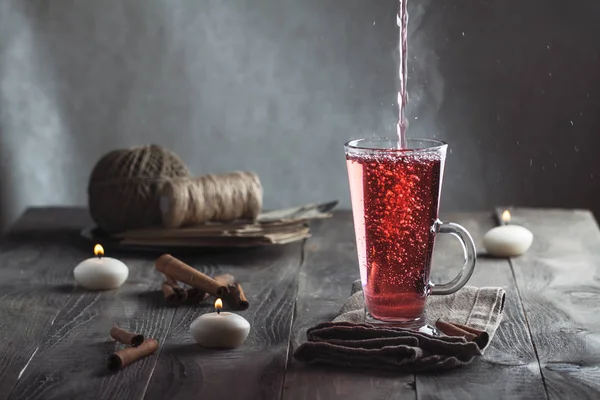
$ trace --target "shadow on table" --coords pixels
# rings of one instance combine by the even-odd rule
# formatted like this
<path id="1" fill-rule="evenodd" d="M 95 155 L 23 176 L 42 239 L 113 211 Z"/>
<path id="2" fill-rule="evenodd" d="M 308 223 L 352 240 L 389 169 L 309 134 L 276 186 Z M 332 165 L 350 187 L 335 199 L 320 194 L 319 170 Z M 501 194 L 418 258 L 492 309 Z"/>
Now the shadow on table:
<path id="1" fill-rule="evenodd" d="M 83 294 L 90 293 L 91 291 L 83 288 L 83 287 L 78 286 L 74 283 L 66 283 L 68 284 L 49 285 L 50 291 L 63 294 Z"/>
<path id="2" fill-rule="evenodd" d="M 132 292 L 123 293 L 125 297 L 131 298 L 139 300 L 152 309 L 162 308 L 166 307 L 164 296 L 162 291 L 156 290 L 152 290 L 148 291 Z"/>
<path id="3" fill-rule="evenodd" d="M 130 292 L 124 293 L 122 296 L 138 300 L 146 305 L 149 309 L 160 309 L 165 308 L 182 309 L 186 311 L 189 309 L 199 310 L 201 311 L 205 309 L 210 311 L 214 311 L 213 301 L 207 300 L 198 303 L 188 302 L 177 305 L 172 305 L 166 304 L 163 292 L 160 290 L 148 290 L 150 291 Z"/>
<path id="4" fill-rule="evenodd" d="M 408 372 L 358 368 L 346 368 L 338 366 L 321 365 L 313 364 L 307 364 L 294 360 L 288 364 L 288 371 L 292 371 L 296 370 L 298 372 L 307 373 L 326 376 L 333 371 L 339 374 L 343 374 L 349 377 L 355 376 L 361 378 L 365 376 L 380 378 L 396 378 L 400 376 L 405 376 L 412 375 L 412 373 Z"/>
<path id="5" fill-rule="evenodd" d="M 179 357 L 204 355 L 213 354 L 216 350 L 212 349 L 204 348 L 194 342 L 188 342 L 190 343 L 172 344 L 163 348 L 163 353 L 169 355 Z"/>
<path id="6" fill-rule="evenodd" d="M 479 251 L 477 254 L 477 258 L 479 259 L 494 260 L 506 260 L 506 258 L 501 258 L 489 255 L 487 252 L 483 251 Z"/>

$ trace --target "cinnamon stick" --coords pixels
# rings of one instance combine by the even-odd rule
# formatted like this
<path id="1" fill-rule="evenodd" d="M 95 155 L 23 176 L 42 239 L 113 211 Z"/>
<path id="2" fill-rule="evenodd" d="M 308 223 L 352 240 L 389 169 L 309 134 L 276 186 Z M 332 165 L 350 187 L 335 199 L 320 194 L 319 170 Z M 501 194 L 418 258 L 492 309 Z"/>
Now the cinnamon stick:
<path id="1" fill-rule="evenodd" d="M 178 282 L 170 276 L 163 274 L 166 283 L 174 287 L 180 287 Z"/>
<path id="2" fill-rule="evenodd" d="M 204 291 L 200 289 L 195 288 L 191 288 L 187 290 L 187 299 L 192 303 L 198 303 L 203 301 L 204 300 L 209 297 L 209 294 Z"/>
<path id="3" fill-rule="evenodd" d="M 489 335 L 487 332 L 478 330 L 464 325 L 453 323 L 443 321 L 438 319 L 435 324 L 436 327 L 447 336 L 455 336 L 464 337 L 468 341 L 476 343 L 478 347 L 482 348 L 486 347 L 489 341 Z"/>
<path id="4" fill-rule="evenodd" d="M 161 287 L 166 300 L 169 305 L 178 305 L 182 303 L 186 299 L 187 295 L 186 291 L 180 287 L 177 281 L 171 277 L 163 274 L 165 281 Z"/>
<path id="5" fill-rule="evenodd" d="M 223 274 L 214 277 L 214 280 L 223 286 L 228 286 L 234 284 L 235 280 L 234 276 L 230 274 Z"/>
<path id="6" fill-rule="evenodd" d="M 472 340 L 481 348 L 485 348 L 489 342 L 490 338 L 489 339 L 489 334 L 485 331 L 478 330 L 468 326 L 460 324 L 453 323 L 454 326 L 468 332 L 476 335 L 476 338 Z"/>
<path id="7" fill-rule="evenodd" d="M 249 305 L 249 303 L 242 288 L 240 284 L 236 282 L 235 285 L 237 289 L 238 293 L 238 296 L 236 297 L 237 305 L 237 310 L 244 310 L 248 309 Z"/>
<path id="8" fill-rule="evenodd" d="M 187 296 L 186 293 L 182 288 L 178 287 L 174 287 L 167 282 L 163 282 L 161 288 L 165 298 L 166 302 L 170 305 L 180 305 Z"/>
<path id="9" fill-rule="evenodd" d="M 234 281 L 234 277 L 230 274 L 224 274 L 213 278 L 219 283 L 227 286 L 229 292 L 222 298 L 232 309 L 237 310 L 245 310 L 249 307 L 249 303 L 242 288 L 240 284 Z"/>
<path id="10" fill-rule="evenodd" d="M 464 330 L 458 327 L 451 323 L 443 321 L 438 319 L 434 325 L 447 336 L 453 336 L 464 337 L 467 341 L 471 341 L 477 336 L 470 332 Z"/>
<path id="11" fill-rule="evenodd" d="M 112 371 L 117 371 L 134 362 L 150 355 L 157 351 L 158 347 L 158 342 L 154 339 L 147 339 L 142 344 L 137 347 L 128 347 L 121 350 L 110 355 L 108 361 L 108 369 Z"/>
<path id="12" fill-rule="evenodd" d="M 451 323 L 455 326 L 465 331 L 469 332 L 478 336 L 483 335 L 481 334 L 486 333 L 485 331 L 481 331 L 468 326 L 455 323 Z"/>
<path id="13" fill-rule="evenodd" d="M 164 254 L 156 260 L 155 265 L 156 269 L 166 275 L 176 280 L 187 284 L 191 286 L 204 291 L 216 297 L 224 297 L 228 292 L 227 287 L 219 284 L 213 279 L 172 256 L 168 254 Z"/>
<path id="14" fill-rule="evenodd" d="M 116 326 L 110 329 L 110 336 L 118 342 L 136 347 L 142 344 L 144 340 L 144 336 L 143 335 L 131 332 L 128 331 Z"/>
<path id="15" fill-rule="evenodd" d="M 204 291 L 200 289 L 195 288 L 191 288 L 187 290 L 187 296 L 188 300 L 192 303 L 198 303 L 203 301 L 209 297 L 210 295 Z M 222 274 L 224 275 L 219 275 L 213 278 L 217 283 L 228 288 L 229 291 L 232 289 L 228 287 L 234 283 L 234 279 L 233 275 L 229 274 Z"/>

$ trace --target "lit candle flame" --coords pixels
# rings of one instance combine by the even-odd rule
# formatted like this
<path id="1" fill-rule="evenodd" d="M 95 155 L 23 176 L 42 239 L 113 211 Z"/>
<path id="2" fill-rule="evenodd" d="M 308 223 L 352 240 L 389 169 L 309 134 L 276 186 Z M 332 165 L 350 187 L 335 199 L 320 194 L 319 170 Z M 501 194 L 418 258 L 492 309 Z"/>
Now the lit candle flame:
<path id="1" fill-rule="evenodd" d="M 214 306 L 217 311 L 218 314 L 220 314 L 220 312 L 223 306 L 222 300 L 219 298 L 215 301 L 215 305 Z"/>
<path id="2" fill-rule="evenodd" d="M 100 258 L 100 257 L 104 255 L 104 251 L 103 246 L 99 245 L 101 244 L 96 244 L 94 248 L 94 254 Z"/>
<path id="3" fill-rule="evenodd" d="M 510 211 L 506 210 L 505 210 L 502 215 L 502 223 L 505 225 L 509 224 L 509 223 L 511 220 L 511 215 Z"/>

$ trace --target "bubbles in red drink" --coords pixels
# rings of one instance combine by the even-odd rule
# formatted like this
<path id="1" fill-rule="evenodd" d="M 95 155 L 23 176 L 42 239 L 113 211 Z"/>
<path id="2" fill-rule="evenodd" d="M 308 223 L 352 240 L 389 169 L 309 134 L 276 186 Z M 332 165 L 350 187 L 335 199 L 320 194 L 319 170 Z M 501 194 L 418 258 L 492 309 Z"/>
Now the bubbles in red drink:
<path id="1" fill-rule="evenodd" d="M 384 154 L 347 155 L 347 159 L 360 268 L 367 309 L 372 316 L 380 320 L 409 321 L 417 319 L 422 315 L 429 288 L 429 274 L 434 242 L 434 233 L 432 228 L 437 220 L 443 158 L 439 153 L 392 150 Z"/>

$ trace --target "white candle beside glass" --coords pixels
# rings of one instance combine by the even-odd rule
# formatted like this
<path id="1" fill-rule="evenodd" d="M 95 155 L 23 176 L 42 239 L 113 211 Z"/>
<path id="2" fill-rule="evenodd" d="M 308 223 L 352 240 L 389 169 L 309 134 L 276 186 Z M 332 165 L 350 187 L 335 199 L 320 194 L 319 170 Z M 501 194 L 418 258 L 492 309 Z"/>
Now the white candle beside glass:
<path id="1" fill-rule="evenodd" d="M 511 213 L 507 209 L 502 215 L 502 225 L 494 228 L 487 232 L 483 238 L 483 244 L 490 255 L 497 257 L 516 257 L 525 254 L 531 246 L 533 242 L 533 233 L 529 230 L 521 226 L 510 224 L 511 218 Z"/>

